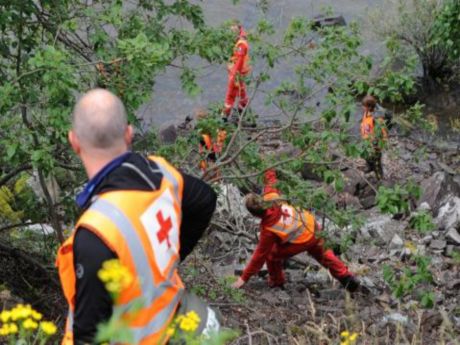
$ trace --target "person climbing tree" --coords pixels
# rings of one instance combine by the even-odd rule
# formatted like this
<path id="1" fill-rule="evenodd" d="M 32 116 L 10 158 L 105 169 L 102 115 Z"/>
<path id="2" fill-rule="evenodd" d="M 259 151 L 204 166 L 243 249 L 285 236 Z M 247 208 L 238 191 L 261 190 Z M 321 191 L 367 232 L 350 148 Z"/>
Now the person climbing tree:
<path id="1" fill-rule="evenodd" d="M 347 267 L 340 259 L 336 257 L 332 250 L 324 248 L 324 242 L 319 233 L 321 228 L 311 213 L 305 210 L 299 210 L 280 199 L 279 191 L 274 186 L 277 180 L 275 170 L 270 170 L 265 173 L 265 185 L 262 197 L 252 192 L 245 197 L 245 206 L 252 215 L 261 219 L 259 242 L 249 262 L 241 275 L 233 285 L 234 288 L 240 288 L 254 275 L 260 270 L 265 262 L 269 273 L 268 283 L 270 287 L 282 287 L 286 281 L 283 269 L 283 262 L 288 258 L 305 251 L 315 258 L 320 264 L 329 269 L 331 273 L 349 292 L 356 292 L 360 286 L 358 279 L 349 271 Z"/>
<path id="2" fill-rule="evenodd" d="M 223 114 L 224 121 L 226 121 L 230 115 L 237 96 L 239 98 L 238 111 L 242 112 L 247 105 L 249 101 L 246 91 L 246 86 L 244 78 L 246 76 L 251 72 L 249 52 L 249 46 L 246 33 L 241 25 L 242 24 L 235 20 L 231 25 L 230 29 L 235 33 L 236 43 L 234 47 L 233 54 L 227 66 L 228 73 L 228 77 L 227 94 L 226 92 Z"/>
<path id="3" fill-rule="evenodd" d="M 145 157 L 128 150 L 133 136 L 133 129 L 128 123 L 125 109 L 120 99 L 107 90 L 97 89 L 88 92 L 78 101 L 73 112 L 72 129 L 68 135 L 71 147 L 81 160 L 90 180 L 76 200 L 83 211 L 71 235 L 58 250 L 57 265 L 65 297 L 69 305 L 69 310 L 63 345 L 94 343 L 98 324 L 109 320 L 114 311 L 119 311 L 125 320 L 129 314 L 129 326 L 136 344 L 164 344 L 169 339 L 165 335 L 168 325 L 176 314 L 180 303 L 182 309 L 194 298 L 188 298 L 176 267 L 192 250 L 207 227 L 214 211 L 217 197 L 212 188 L 201 180 L 180 172 L 161 157 L 153 156 Z M 127 268 L 138 283 L 130 284 L 114 302 L 97 275 L 103 263 L 112 259 L 118 259 L 121 265 Z M 203 306 L 204 315 L 199 315 L 204 325 L 219 325 L 208 321 L 216 316 L 211 309 Z M 129 313 L 129 308 L 139 302 L 138 296 L 142 296 L 142 306 L 134 313 Z"/>
<path id="4" fill-rule="evenodd" d="M 370 95 L 363 97 L 362 104 L 364 112 L 361 122 L 360 130 L 362 139 L 368 142 L 370 147 L 370 152 L 367 152 L 365 158 L 370 170 L 374 172 L 378 180 L 383 179 L 382 153 L 382 149 L 387 139 L 388 134 L 384 118 L 376 118 L 374 114 L 377 104 L 376 99 Z"/>

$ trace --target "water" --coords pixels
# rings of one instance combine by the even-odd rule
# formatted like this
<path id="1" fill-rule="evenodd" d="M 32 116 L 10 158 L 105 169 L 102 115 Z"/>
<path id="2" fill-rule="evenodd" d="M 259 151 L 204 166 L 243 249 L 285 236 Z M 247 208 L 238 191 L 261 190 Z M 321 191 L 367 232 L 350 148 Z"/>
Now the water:
<path id="1" fill-rule="evenodd" d="M 343 16 L 347 22 L 354 20 L 364 24 L 369 11 L 385 3 L 385 0 L 342 0 L 338 1 L 312 0 L 269 0 L 270 6 L 267 14 L 264 14 L 258 5 L 259 1 L 240 1 L 238 5 L 234 6 L 231 0 L 206 0 L 197 2 L 202 5 L 206 19 L 210 25 L 218 25 L 229 19 L 238 18 L 248 30 L 255 27 L 258 21 L 265 16 L 274 24 L 276 30 L 281 33 L 287 26 L 291 19 L 296 16 L 304 16 L 311 18 L 323 12 L 324 7 L 331 6 L 334 10 L 335 14 Z M 148 128 L 152 123 L 156 126 L 184 119 L 186 115 L 193 114 L 194 110 L 214 102 L 223 102 L 226 90 L 227 74 L 225 65 L 211 66 L 197 59 L 194 63 L 201 67 L 197 81 L 204 92 L 193 99 L 182 91 L 179 77 L 181 72 L 175 68 L 169 68 L 164 74 L 157 78 L 151 101 L 140 109 L 139 114 Z M 424 100 L 427 104 L 426 113 L 436 115 L 439 120 L 439 135 L 451 141 L 460 142 L 460 136 L 458 132 L 452 130 L 452 124 L 460 120 L 460 89 L 448 92 L 442 90 L 432 94 Z M 273 88 L 282 80 L 293 74 L 288 62 L 278 64 L 275 69 L 271 71 L 271 81 L 263 85 L 262 89 L 252 101 L 251 106 L 256 113 L 261 114 L 266 118 L 280 117 L 275 108 L 264 106 L 264 92 Z M 371 54 L 377 62 L 383 54 L 383 42 L 375 38 L 364 25 L 363 34 L 363 44 L 361 50 L 363 54 Z M 354 120 L 357 124 L 361 115 L 361 110 L 358 105 Z M 257 72 L 259 66 L 255 65 L 253 70 Z"/>
<path id="2" fill-rule="evenodd" d="M 187 115 L 192 113 L 195 108 L 207 106 L 211 102 L 223 102 L 226 90 L 227 74 L 225 65 L 215 66 L 209 66 L 202 62 L 197 62 L 198 66 L 203 66 L 198 79 L 198 83 L 204 92 L 195 98 L 188 97 L 181 89 L 179 78 L 180 71 L 175 68 L 169 68 L 164 75 L 158 77 L 151 101 L 140 110 L 139 115 L 147 125 L 152 123 L 158 126 L 164 123 L 182 119 Z M 285 0 L 274 1 L 270 0 L 270 7 L 266 16 L 274 25 L 277 32 L 282 32 L 294 16 L 304 16 L 311 18 L 321 13 L 325 6 L 333 6 L 335 13 L 343 15 L 347 22 L 354 20 L 362 21 L 367 11 L 371 6 L 382 2 L 382 0 L 353 0 L 331 1 Z M 234 7 L 231 0 L 206 0 L 201 2 L 206 19 L 210 25 L 218 25 L 229 19 L 238 18 L 248 30 L 255 27 L 258 21 L 265 16 L 258 5 L 258 1 L 242 1 Z M 276 86 L 280 80 L 285 79 L 288 74 L 292 72 L 289 65 L 281 63 L 271 72 L 272 80 L 263 87 L 262 92 L 255 97 L 251 106 L 257 113 L 262 114 L 266 117 L 272 117 L 277 113 L 275 109 L 264 106 L 264 99 L 263 92 Z M 367 40 L 363 48 L 365 53 L 381 50 L 382 42 L 377 43 Z M 258 66 L 253 66 L 256 73 Z"/>

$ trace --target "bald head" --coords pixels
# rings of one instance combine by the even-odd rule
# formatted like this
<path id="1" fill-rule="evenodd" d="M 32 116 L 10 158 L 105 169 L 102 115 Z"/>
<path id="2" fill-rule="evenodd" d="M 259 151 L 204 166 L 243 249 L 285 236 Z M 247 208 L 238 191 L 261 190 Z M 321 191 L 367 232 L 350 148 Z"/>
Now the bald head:
<path id="1" fill-rule="evenodd" d="M 112 150 L 116 150 L 125 145 L 125 134 L 128 126 L 126 112 L 124 107 L 120 99 L 109 91 L 102 89 L 93 89 L 81 97 L 74 108 L 72 122 L 73 131 L 77 137 L 82 148 L 90 150 L 93 149 Z"/>

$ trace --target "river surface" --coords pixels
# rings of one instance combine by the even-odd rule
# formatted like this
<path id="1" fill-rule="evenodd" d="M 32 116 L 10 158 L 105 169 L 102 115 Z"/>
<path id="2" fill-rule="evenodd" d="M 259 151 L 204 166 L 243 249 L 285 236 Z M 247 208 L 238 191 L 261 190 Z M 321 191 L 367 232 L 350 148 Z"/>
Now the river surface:
<path id="1" fill-rule="evenodd" d="M 261 18 L 267 17 L 274 25 L 276 30 L 281 33 L 293 17 L 304 16 L 311 18 L 324 12 L 325 8 L 329 6 L 333 9 L 335 14 L 343 16 L 347 23 L 353 20 L 366 24 L 367 14 L 378 6 L 384 4 L 385 0 L 338 0 L 334 1 L 316 0 L 269 0 L 269 11 L 264 14 L 257 1 L 241 0 L 237 5 L 233 5 L 231 0 L 204 0 L 198 2 L 203 8 L 205 17 L 210 25 L 218 25 L 229 19 L 238 18 L 246 29 L 251 30 Z M 226 70 L 224 65 L 215 65 L 211 66 L 197 59 L 194 63 L 201 68 L 197 81 L 203 91 L 200 95 L 193 97 L 188 96 L 181 88 L 180 79 L 180 70 L 173 68 L 168 68 L 164 74 L 157 77 L 151 100 L 141 108 L 138 114 L 143 120 L 145 128 L 154 125 L 160 127 L 169 123 L 183 120 L 185 116 L 193 114 L 195 109 L 206 106 L 214 102 L 223 102 L 226 90 L 227 78 Z M 460 122 L 460 89 L 448 92 L 441 90 L 425 100 L 428 105 L 425 112 L 438 116 L 440 132 L 448 140 L 460 141 L 460 133 L 451 129 L 456 120 Z M 277 113 L 276 109 L 264 105 L 264 91 L 272 89 L 281 81 L 294 74 L 288 61 L 279 64 L 271 72 L 271 80 L 263 85 L 262 92 L 258 92 L 251 104 L 252 109 L 263 117 L 268 118 L 275 117 Z M 384 50 L 383 43 L 365 30 L 363 30 L 363 44 L 360 51 L 365 54 L 371 54 L 377 62 L 383 54 Z M 359 122 L 360 110 L 358 105 L 354 121 Z M 259 66 L 255 65 L 253 70 L 257 72 Z"/>

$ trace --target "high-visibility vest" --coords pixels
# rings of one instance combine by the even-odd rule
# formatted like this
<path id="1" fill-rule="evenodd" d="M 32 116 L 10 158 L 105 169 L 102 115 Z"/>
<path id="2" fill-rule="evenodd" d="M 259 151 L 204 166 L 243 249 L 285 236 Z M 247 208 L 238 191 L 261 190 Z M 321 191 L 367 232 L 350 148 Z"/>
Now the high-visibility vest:
<path id="1" fill-rule="evenodd" d="M 274 233 L 280 237 L 283 243 L 287 242 L 292 243 L 305 243 L 313 238 L 315 229 L 315 219 L 312 214 L 304 210 L 298 211 L 292 206 L 286 204 L 282 204 L 281 209 L 282 215 L 278 221 L 278 222 L 273 225 L 264 228 Z"/>
<path id="2" fill-rule="evenodd" d="M 116 254 L 122 265 L 128 268 L 135 279 L 120 295 L 114 303 L 114 311 L 120 310 L 134 336 L 135 344 L 163 344 L 167 341 L 166 330 L 174 315 L 180 301 L 184 286 L 177 272 L 177 266 L 179 262 L 179 239 L 182 214 L 181 207 L 183 188 L 183 179 L 180 173 L 162 158 L 153 156 L 148 158 L 156 163 L 163 176 L 160 188 L 153 191 L 138 191 L 128 190 L 112 191 L 101 194 L 82 215 L 74 228 L 82 227 L 93 232 Z M 65 297 L 70 306 L 62 345 L 73 345 L 73 315 L 75 308 L 76 279 L 73 256 L 74 231 L 68 240 L 60 247 L 56 261 Z M 134 305 L 142 305 L 140 309 L 129 315 L 129 310 Z"/>
<path id="3" fill-rule="evenodd" d="M 363 116 L 361 123 L 360 130 L 361 128 L 361 135 L 363 139 L 374 139 L 375 121 L 373 116 L 371 112 L 366 111 Z M 387 131 L 384 125 L 383 119 L 379 118 L 377 120 L 381 126 L 382 135 L 382 139 L 386 139 L 388 135 Z"/>
<path id="4" fill-rule="evenodd" d="M 234 65 L 237 61 L 239 57 L 237 53 L 241 46 L 242 47 L 246 50 L 246 53 L 244 57 L 243 65 L 240 71 L 236 71 L 241 75 L 244 76 L 250 73 L 252 68 L 251 68 L 250 64 L 249 51 L 249 45 L 245 37 L 241 36 L 240 36 L 234 47 L 234 52 L 227 67 L 229 72 L 232 70 Z"/>
<path id="5" fill-rule="evenodd" d="M 363 139 L 367 139 L 374 134 L 374 119 L 371 113 L 366 111 L 363 116 L 360 129 L 361 129 L 361 135 Z"/>

